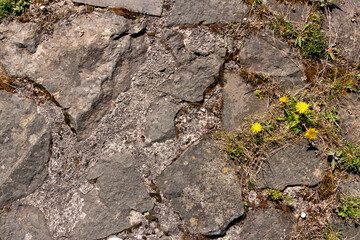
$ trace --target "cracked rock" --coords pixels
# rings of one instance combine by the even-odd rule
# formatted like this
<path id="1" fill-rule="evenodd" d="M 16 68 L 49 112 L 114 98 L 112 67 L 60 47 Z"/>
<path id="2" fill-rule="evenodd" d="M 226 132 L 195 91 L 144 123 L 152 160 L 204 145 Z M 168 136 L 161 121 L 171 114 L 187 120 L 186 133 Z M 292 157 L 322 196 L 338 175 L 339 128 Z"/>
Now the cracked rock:
<path id="1" fill-rule="evenodd" d="M 5 205 L 12 201 L 30 194 L 42 184 L 47 175 L 46 165 L 49 159 L 50 131 L 43 117 L 37 113 L 37 108 L 34 102 L 28 99 L 22 99 L 14 94 L 0 90 L 0 159 L 0 207 Z"/>
<path id="2" fill-rule="evenodd" d="M 131 218 L 136 212 L 143 213 L 153 209 L 153 203 L 142 182 L 139 174 L 137 173 L 133 164 L 134 159 L 130 154 L 115 152 L 106 155 L 90 170 L 87 176 L 88 181 L 95 182 L 96 187 L 84 196 L 84 205 L 82 210 L 84 214 L 75 227 L 71 235 L 72 239 L 96 239 L 103 238 L 122 231 L 138 224 L 138 220 Z"/>
<path id="3" fill-rule="evenodd" d="M 17 239 L 31 240 L 31 239 L 52 240 L 52 238 L 46 225 L 45 218 L 41 211 L 35 207 L 31 206 L 23 205 L 25 206 L 19 206 L 12 210 L 8 213 L 0 216 L 0 239 L 5 240 L 13 240 Z"/>
<path id="4" fill-rule="evenodd" d="M 161 174 L 157 180 L 157 185 L 163 193 L 171 202 L 172 207 L 179 213 L 192 234 L 200 233 L 206 235 L 217 235 L 222 234 L 228 225 L 234 220 L 242 216 L 244 212 L 240 187 L 232 165 L 226 161 L 226 156 L 222 154 L 215 141 L 209 137 L 205 137 L 188 149 L 171 165 Z"/>
<path id="5" fill-rule="evenodd" d="M 272 153 L 266 163 L 264 163 L 262 169 L 257 176 L 256 182 L 258 187 L 263 188 L 268 188 L 280 190 L 284 190 L 288 186 L 302 185 L 313 186 L 318 184 L 323 179 L 324 171 L 326 167 L 326 163 L 322 159 L 317 156 L 315 147 L 309 145 L 307 141 L 304 140 L 296 144 L 291 145 L 275 151 Z"/>
<path id="6" fill-rule="evenodd" d="M 188 64 L 182 66 L 176 71 L 172 77 L 172 79 L 168 80 L 159 86 L 159 90 L 165 93 L 169 94 L 173 96 L 189 102 L 199 102 L 203 100 L 203 94 L 206 88 L 210 86 L 215 80 L 215 79 L 219 74 L 220 69 L 224 62 L 224 59 L 214 54 L 207 57 L 200 57 L 196 59 Z"/>

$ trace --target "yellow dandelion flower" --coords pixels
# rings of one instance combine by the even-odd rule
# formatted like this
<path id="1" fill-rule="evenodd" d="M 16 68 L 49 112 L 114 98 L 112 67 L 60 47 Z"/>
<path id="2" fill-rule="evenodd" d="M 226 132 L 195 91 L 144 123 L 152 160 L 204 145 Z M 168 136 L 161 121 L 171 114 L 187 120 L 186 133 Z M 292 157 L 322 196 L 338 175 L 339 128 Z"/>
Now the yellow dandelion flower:
<path id="1" fill-rule="evenodd" d="M 302 113 L 306 113 L 309 109 L 309 107 L 307 103 L 303 102 L 298 102 L 296 105 L 296 111 L 302 114 Z"/>
<path id="2" fill-rule="evenodd" d="M 262 128 L 261 124 L 257 123 L 253 123 L 255 124 L 252 124 L 251 129 L 252 132 L 257 133 L 261 132 Z"/>
<path id="3" fill-rule="evenodd" d="M 318 131 L 316 131 L 313 127 L 312 129 L 308 129 L 305 133 L 305 137 L 309 139 L 315 139 L 317 137 Z"/>
<path id="4" fill-rule="evenodd" d="M 278 100 L 283 103 L 287 103 L 287 99 L 284 95 L 284 97 L 282 97 Z"/>

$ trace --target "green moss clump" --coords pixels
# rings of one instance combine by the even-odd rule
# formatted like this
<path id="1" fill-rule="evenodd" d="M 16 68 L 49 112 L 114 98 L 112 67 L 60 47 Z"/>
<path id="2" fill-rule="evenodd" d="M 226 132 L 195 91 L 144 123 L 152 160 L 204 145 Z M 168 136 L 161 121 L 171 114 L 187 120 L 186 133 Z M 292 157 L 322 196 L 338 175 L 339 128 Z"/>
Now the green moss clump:
<path id="1" fill-rule="evenodd" d="M 24 12 L 25 8 L 29 6 L 31 2 L 31 0 L 0 0 L 0 19 L 7 15 L 19 15 Z"/>

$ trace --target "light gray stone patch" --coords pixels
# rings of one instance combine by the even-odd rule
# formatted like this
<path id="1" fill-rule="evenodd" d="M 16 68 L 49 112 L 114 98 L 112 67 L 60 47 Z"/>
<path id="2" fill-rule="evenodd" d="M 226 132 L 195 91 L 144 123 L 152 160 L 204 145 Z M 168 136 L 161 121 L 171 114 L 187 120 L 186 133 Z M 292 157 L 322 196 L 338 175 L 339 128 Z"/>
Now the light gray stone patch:
<path id="1" fill-rule="evenodd" d="M 125 8 L 135 12 L 139 12 L 144 13 L 151 15 L 157 16 L 161 16 L 164 0 L 73 0 L 73 2 L 96 6 L 101 7 L 116 7 Z"/>
<path id="2" fill-rule="evenodd" d="M 166 140 L 175 137 L 176 133 L 175 123 L 175 119 L 177 112 L 181 109 L 181 105 L 176 104 L 171 102 L 168 98 L 158 98 L 150 105 L 149 113 L 146 118 L 145 129 L 145 137 L 149 138 L 151 142 L 158 142 Z"/>
<path id="3" fill-rule="evenodd" d="M 295 225 L 296 221 L 291 215 L 285 215 L 281 210 L 277 210 L 271 207 L 268 207 L 264 209 L 258 209 L 249 212 L 246 218 L 243 226 L 239 234 L 237 239 L 246 240 L 256 240 L 263 239 L 261 240 L 286 239 L 290 239 L 294 230 Z"/>
<path id="4" fill-rule="evenodd" d="M 360 10 L 359 0 L 348 0 L 346 1 L 339 1 L 333 2 L 334 6 L 329 13 L 325 22 L 327 30 L 327 35 L 330 43 L 336 43 L 338 49 L 340 49 L 341 53 L 355 61 L 360 62 L 360 48 L 358 47 L 360 44 L 360 26 L 359 24 L 360 18 L 359 14 Z"/>
<path id="5" fill-rule="evenodd" d="M 144 186 L 138 173 L 137 173 L 133 164 L 134 158 L 129 154 L 125 153 L 113 152 L 103 157 L 88 173 L 87 178 L 90 181 L 95 182 L 96 187 L 88 193 L 83 196 L 84 200 L 83 215 L 78 222 L 71 234 L 71 239 L 95 239 L 104 238 L 112 234 L 118 233 L 139 223 L 133 218 L 134 212 L 145 213 L 153 208 L 153 203 Z"/>
<path id="6" fill-rule="evenodd" d="M 240 127 L 245 123 L 248 118 L 257 118 L 266 113 L 268 108 L 266 99 L 261 100 L 256 96 L 254 94 L 254 88 L 247 84 L 241 76 L 235 73 L 228 71 L 224 71 L 224 77 L 225 85 L 223 91 L 224 91 L 223 100 L 224 98 L 223 109 L 223 113 L 222 117 L 224 126 L 226 130 L 230 131 L 235 130 Z"/>
<path id="7" fill-rule="evenodd" d="M 318 184 L 323 179 L 326 163 L 316 155 L 316 148 L 309 145 L 308 141 L 303 140 L 301 142 L 284 147 L 271 153 L 267 161 L 262 165 L 262 169 L 257 176 L 256 183 L 259 188 L 268 188 L 280 190 L 284 190 L 285 187 L 289 186 L 302 185 L 313 186 Z"/>
<path id="8" fill-rule="evenodd" d="M 237 22 L 242 20 L 246 14 L 248 10 L 248 6 L 242 1 L 230 0 L 226 1 L 218 0 L 177 0 L 169 17 L 167 23 L 169 26 L 178 25 L 196 24 L 201 22 L 205 22 L 208 24 L 216 23 L 220 23 Z"/>
<path id="9" fill-rule="evenodd" d="M 220 69 L 224 62 L 224 59 L 214 54 L 207 57 L 200 57 L 189 63 L 178 68 L 173 75 L 171 79 L 166 81 L 158 87 L 159 91 L 172 95 L 174 97 L 179 98 L 185 101 L 192 102 L 198 102 L 203 100 L 203 94 L 206 88 L 210 86 L 214 81 L 216 76 L 218 77 Z"/>
<path id="10" fill-rule="evenodd" d="M 252 34 L 239 52 L 239 59 L 241 66 L 242 64 L 247 72 L 253 72 L 259 74 L 263 74 L 272 77 L 278 78 L 282 83 L 284 85 L 290 88 L 298 89 L 304 86 L 304 81 L 303 83 L 304 75 L 298 66 L 298 62 L 295 55 L 290 50 L 289 45 L 285 42 L 280 41 L 275 38 L 273 32 L 267 29 L 258 33 L 256 36 Z"/>
<path id="11" fill-rule="evenodd" d="M 241 194 L 240 186 L 232 165 L 226 161 L 226 157 L 220 150 L 216 144 L 216 142 L 209 137 L 205 137 L 185 151 L 175 162 L 163 171 L 156 181 L 157 185 L 164 195 L 169 199 L 174 210 L 179 213 L 191 233 L 200 233 L 206 235 L 217 235 L 222 234 L 230 222 L 243 215 L 244 211 Z"/>
<path id="12" fill-rule="evenodd" d="M 29 194 L 42 185 L 44 180 L 47 175 L 47 171 L 45 166 L 49 159 L 50 131 L 43 117 L 37 113 L 37 107 L 30 99 L 22 99 L 13 94 L 0 90 L 0 185 L 0 207 L 5 205 L 12 201 L 25 196 Z"/>
<path id="13" fill-rule="evenodd" d="M 0 239 L 5 240 L 33 240 L 37 239 L 46 240 L 53 240 L 46 225 L 45 218 L 40 210 L 32 206 L 23 205 L 25 206 L 17 206 L 16 209 L 11 209 L 10 213 L 3 213 L 0 217 Z"/>

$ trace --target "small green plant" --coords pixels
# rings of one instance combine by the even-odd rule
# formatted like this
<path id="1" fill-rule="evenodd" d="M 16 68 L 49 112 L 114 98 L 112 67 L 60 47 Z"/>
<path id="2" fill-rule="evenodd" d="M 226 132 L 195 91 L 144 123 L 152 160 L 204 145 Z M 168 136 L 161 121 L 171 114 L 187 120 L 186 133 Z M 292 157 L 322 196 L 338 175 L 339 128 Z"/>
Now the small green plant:
<path id="1" fill-rule="evenodd" d="M 290 196 L 282 194 L 279 190 L 269 189 L 267 190 L 267 194 L 271 200 L 278 202 L 282 200 L 283 200 L 289 203 L 292 203 L 293 201 Z"/>
<path id="2" fill-rule="evenodd" d="M 286 20 L 282 17 L 279 18 L 269 26 L 275 31 L 273 32 L 278 35 L 287 40 L 292 46 L 299 48 L 301 55 L 306 58 L 311 58 L 317 60 L 324 58 L 326 55 L 326 51 L 328 48 L 328 42 L 325 35 L 322 31 L 322 24 L 323 16 L 317 13 L 312 13 L 309 18 L 309 22 L 302 27 L 301 30 L 294 26 L 292 22 Z"/>
<path id="3" fill-rule="evenodd" d="M 313 2 L 316 6 L 317 5 L 322 8 L 330 6 L 334 3 L 332 2 L 338 1 L 336 0 L 313 0 Z"/>
<path id="4" fill-rule="evenodd" d="M 343 198 L 340 200 L 341 204 L 335 211 L 338 215 L 348 220 L 352 220 L 359 224 L 360 222 L 360 197 L 355 197 L 351 196 L 353 197 L 347 197 Z"/>
<path id="5" fill-rule="evenodd" d="M 360 146 L 355 147 L 352 143 L 347 143 L 344 145 L 346 146 L 341 149 L 333 153 L 329 154 L 329 156 L 331 160 L 331 165 L 333 171 L 336 168 L 350 172 L 359 173 L 360 167 Z"/>
<path id="6" fill-rule="evenodd" d="M 25 8 L 30 5 L 31 1 L 32 0 L 0 0 L 0 19 L 4 17 L 6 15 L 19 15 L 24 12 Z"/>
<path id="7" fill-rule="evenodd" d="M 325 229 L 324 236 L 325 239 L 328 240 L 340 240 L 344 239 L 342 238 L 343 232 L 342 234 L 342 229 L 337 229 L 335 226 L 331 225 L 327 225 Z"/>

